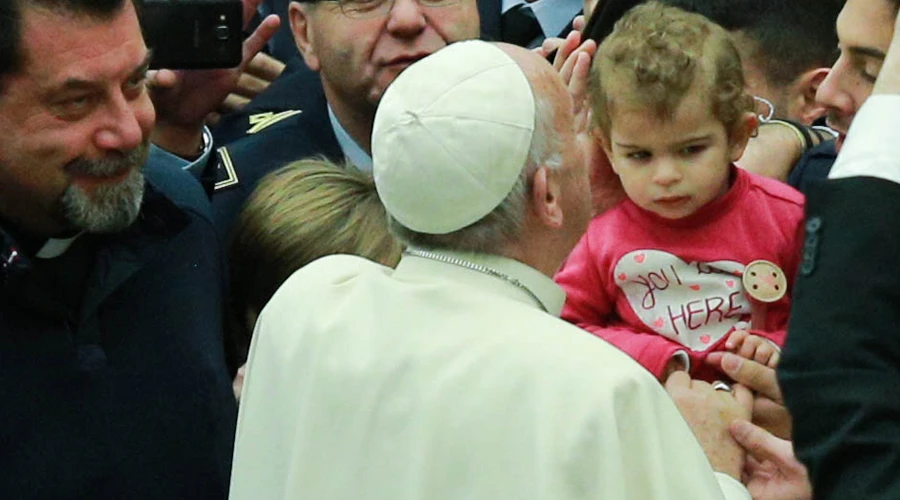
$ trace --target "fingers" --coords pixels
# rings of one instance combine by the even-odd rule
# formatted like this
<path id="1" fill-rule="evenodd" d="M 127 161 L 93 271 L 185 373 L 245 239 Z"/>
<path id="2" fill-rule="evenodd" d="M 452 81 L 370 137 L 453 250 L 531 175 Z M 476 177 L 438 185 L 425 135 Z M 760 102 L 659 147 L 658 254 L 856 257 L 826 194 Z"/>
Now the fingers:
<path id="1" fill-rule="evenodd" d="M 546 58 L 555 51 L 556 51 L 565 43 L 565 39 L 557 37 L 551 37 L 544 40 L 541 46 L 534 48 L 533 51 L 542 57 Z M 556 60 L 556 56 L 554 56 L 554 61 Z"/>
<path id="2" fill-rule="evenodd" d="M 178 79 L 177 75 L 174 71 L 166 69 L 159 70 L 152 70 L 147 73 L 147 86 L 152 89 L 164 89 L 173 88 L 177 83 Z"/>
<path id="3" fill-rule="evenodd" d="M 586 25 L 586 19 L 583 14 L 575 17 L 572 22 L 573 30 L 583 33 L 584 29 Z"/>
<path id="4" fill-rule="evenodd" d="M 242 62 L 239 68 L 242 72 L 247 67 L 257 54 L 261 51 L 276 32 L 280 24 L 280 20 L 277 15 L 271 14 L 264 19 L 253 33 L 245 39 L 242 49 Z"/>
<path id="5" fill-rule="evenodd" d="M 752 419 L 752 422 L 778 437 L 784 439 L 789 439 L 792 431 L 792 419 L 786 407 L 766 397 L 759 396 L 754 399 Z"/>
<path id="6" fill-rule="evenodd" d="M 763 340 L 759 337 L 752 335 L 748 335 L 744 340 L 737 352 L 737 354 L 747 359 L 755 360 L 755 356 L 758 349 L 762 347 Z"/>
<path id="7" fill-rule="evenodd" d="M 667 378 L 664 385 L 667 391 L 671 394 L 673 390 L 675 391 L 683 389 L 691 389 L 692 381 L 689 374 L 684 371 L 676 371 Z"/>
<path id="8" fill-rule="evenodd" d="M 249 103 L 251 99 L 235 94 L 229 94 L 217 110 L 218 113 L 223 115 L 241 109 Z"/>
<path id="9" fill-rule="evenodd" d="M 777 438 L 763 429 L 749 422 L 742 420 L 736 420 L 730 424 L 729 430 L 736 441 L 758 462 L 771 461 L 777 464 L 786 464 L 793 455 L 790 442 Z"/>
<path id="10" fill-rule="evenodd" d="M 776 367 L 779 358 L 778 351 L 774 344 L 760 337 L 760 342 L 751 359 L 759 363 L 763 364 L 772 368 Z"/>
<path id="11" fill-rule="evenodd" d="M 770 399 L 779 403 L 783 402 L 781 392 L 777 382 L 774 369 L 749 359 L 744 359 L 734 353 L 723 353 L 721 362 L 722 371 L 735 381 Z"/>
<path id="12" fill-rule="evenodd" d="M 732 394 L 743 410 L 747 418 L 751 417 L 754 405 L 754 396 L 752 390 L 742 385 L 738 384 L 733 386 L 732 390 Z"/>
<path id="13" fill-rule="evenodd" d="M 271 82 L 243 72 L 239 77 L 233 93 L 241 97 L 252 98 L 264 91 Z"/>
<path id="14" fill-rule="evenodd" d="M 244 71 L 248 74 L 268 82 L 275 80 L 282 72 L 285 68 L 285 64 L 279 60 L 263 52 L 258 52 L 252 59 Z"/>
<path id="15" fill-rule="evenodd" d="M 725 344 L 726 349 L 733 352 L 737 349 L 741 347 L 745 341 L 750 335 L 748 331 L 742 330 L 734 330 L 728 337 Z"/>

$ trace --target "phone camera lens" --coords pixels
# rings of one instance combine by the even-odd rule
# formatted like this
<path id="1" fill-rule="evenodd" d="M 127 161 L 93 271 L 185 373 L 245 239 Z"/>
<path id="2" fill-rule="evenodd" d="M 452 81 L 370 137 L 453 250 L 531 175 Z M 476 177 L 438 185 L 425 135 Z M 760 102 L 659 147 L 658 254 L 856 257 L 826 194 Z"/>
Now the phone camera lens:
<path id="1" fill-rule="evenodd" d="M 215 28 L 215 34 L 217 39 L 223 41 L 228 40 L 230 36 L 230 32 L 228 26 L 224 25 L 220 25 Z"/>

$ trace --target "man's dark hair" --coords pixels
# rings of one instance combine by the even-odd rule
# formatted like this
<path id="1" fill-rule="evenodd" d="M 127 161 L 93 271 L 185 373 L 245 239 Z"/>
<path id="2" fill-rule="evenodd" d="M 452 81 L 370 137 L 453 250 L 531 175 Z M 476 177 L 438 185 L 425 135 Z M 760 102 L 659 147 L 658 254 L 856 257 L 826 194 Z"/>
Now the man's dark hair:
<path id="1" fill-rule="evenodd" d="M 802 72 L 815 68 L 832 66 L 836 58 L 835 48 L 838 43 L 835 28 L 835 23 L 845 0 L 659 0 L 663 3 L 703 15 L 731 32 L 739 31 L 756 42 L 758 51 L 754 62 L 761 65 L 769 79 L 776 84 L 785 85 L 793 81 Z M 900 0 L 890 0 L 899 4 Z"/>
<path id="2" fill-rule="evenodd" d="M 5 76 L 19 71 L 24 62 L 21 39 L 22 23 L 22 14 L 26 8 L 41 8 L 56 12 L 61 12 L 82 15 L 102 20 L 109 19 L 119 12 L 127 0 L 0 0 L 0 94 L 2 94 L 2 80 Z"/>

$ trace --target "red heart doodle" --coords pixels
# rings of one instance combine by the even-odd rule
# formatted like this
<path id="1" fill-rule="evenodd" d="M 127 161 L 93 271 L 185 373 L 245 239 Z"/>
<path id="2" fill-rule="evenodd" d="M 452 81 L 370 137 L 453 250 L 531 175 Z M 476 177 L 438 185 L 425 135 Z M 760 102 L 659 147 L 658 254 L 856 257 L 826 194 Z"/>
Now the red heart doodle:
<path id="1" fill-rule="evenodd" d="M 621 281 L 623 281 L 627 280 L 627 276 L 625 273 L 621 273 L 618 275 L 618 279 Z"/>
<path id="2" fill-rule="evenodd" d="M 693 285 L 688 286 L 693 290 L 695 291 L 699 291 L 701 287 L 699 286 L 701 285 Z"/>
<path id="3" fill-rule="evenodd" d="M 659 318 L 654 321 L 653 326 L 659 329 L 663 327 L 665 323 L 664 322 L 663 318 Z"/>
<path id="4" fill-rule="evenodd" d="M 711 340 L 711 337 L 708 335 L 702 335 L 704 336 L 700 336 L 699 339 L 702 343 L 707 344 L 709 344 Z"/>
<path id="5" fill-rule="evenodd" d="M 735 284 L 734 280 L 728 280 L 727 279 L 726 284 L 729 288 L 733 288 L 735 285 Z"/>
<path id="6" fill-rule="evenodd" d="M 639 255 L 635 255 L 634 258 L 635 262 L 639 263 L 640 264 L 644 262 L 646 258 L 646 255 L 644 254 L 637 254 Z"/>

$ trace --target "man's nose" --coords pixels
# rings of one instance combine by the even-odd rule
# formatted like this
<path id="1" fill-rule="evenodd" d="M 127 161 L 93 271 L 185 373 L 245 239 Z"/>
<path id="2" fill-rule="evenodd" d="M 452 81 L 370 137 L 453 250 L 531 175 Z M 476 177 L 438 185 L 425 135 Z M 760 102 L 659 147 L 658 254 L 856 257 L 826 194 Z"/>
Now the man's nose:
<path id="1" fill-rule="evenodd" d="M 95 136 L 96 147 L 105 151 L 112 151 L 127 152 L 141 145 L 146 140 L 144 122 L 148 113 L 152 115 L 152 107 L 148 111 L 149 102 L 145 103 L 143 98 L 129 100 L 120 94 L 112 97 L 106 107 L 104 120 Z"/>
<path id="2" fill-rule="evenodd" d="M 398 36 L 405 37 L 416 35 L 424 29 L 426 22 L 424 7 L 416 0 L 394 0 L 389 15 L 387 26 L 388 31 Z"/>

